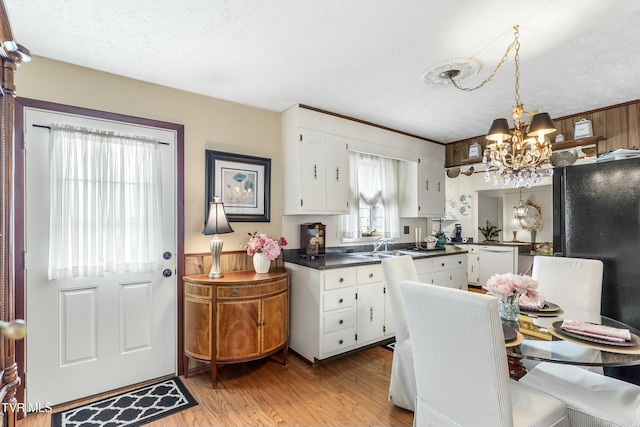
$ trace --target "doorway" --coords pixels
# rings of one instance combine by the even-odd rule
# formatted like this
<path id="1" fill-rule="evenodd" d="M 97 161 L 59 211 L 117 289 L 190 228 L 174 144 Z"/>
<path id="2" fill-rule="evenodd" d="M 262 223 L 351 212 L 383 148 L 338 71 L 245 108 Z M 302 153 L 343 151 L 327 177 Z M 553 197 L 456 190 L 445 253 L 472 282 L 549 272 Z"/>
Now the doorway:
<path id="1" fill-rule="evenodd" d="M 178 232 L 178 224 L 182 223 L 182 211 L 177 201 L 181 192 L 181 159 L 182 126 L 163 128 L 73 113 L 26 107 L 23 112 L 23 125 L 26 132 L 24 203 L 25 216 L 24 231 L 26 269 L 24 279 L 26 317 L 29 330 L 26 342 L 26 366 L 28 382 L 25 401 L 31 404 L 57 404 L 163 376 L 175 374 L 178 370 L 177 361 L 179 301 L 178 279 L 183 268 L 182 231 Z M 46 265 L 42 267 L 48 256 L 48 224 L 46 210 L 48 206 L 47 161 L 48 129 L 34 126 L 49 123 L 64 123 L 146 136 L 168 143 L 161 148 L 163 184 L 163 241 L 166 248 L 161 270 L 145 273 L 106 274 L 104 278 L 82 279 L 76 278 L 57 281 L 47 281 Z"/>

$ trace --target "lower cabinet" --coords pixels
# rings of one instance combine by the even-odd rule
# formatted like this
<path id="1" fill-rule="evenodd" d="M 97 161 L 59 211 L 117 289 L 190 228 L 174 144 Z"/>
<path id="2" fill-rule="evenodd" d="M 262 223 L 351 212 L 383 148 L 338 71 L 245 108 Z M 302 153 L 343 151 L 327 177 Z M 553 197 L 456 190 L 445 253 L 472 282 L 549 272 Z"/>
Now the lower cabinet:
<path id="1" fill-rule="evenodd" d="M 455 288 L 464 290 L 468 290 L 467 281 L 467 254 L 461 254 L 459 255 L 453 255 L 430 258 L 415 259 L 414 262 L 418 275 L 419 281 L 447 287 Z"/>
<path id="2" fill-rule="evenodd" d="M 313 363 L 325 359 L 350 351 L 384 341 L 394 336 L 391 308 L 381 264 L 377 264 L 325 270 L 318 270 L 286 262 L 286 267 L 291 273 L 291 286 L 290 329 L 289 348 Z M 439 257 L 414 259 L 420 281 L 467 290 L 466 264 L 466 254 Z"/>
<path id="3" fill-rule="evenodd" d="M 211 374 L 214 387 L 217 381 L 217 364 L 244 362 L 268 356 L 280 351 L 282 352 L 281 362 L 285 364 L 288 348 L 289 304 L 289 273 L 285 271 L 256 274 L 252 272 L 226 272 L 224 277 L 219 279 L 211 279 L 205 274 L 184 277 L 184 360 L 185 368 L 189 374 L 188 363 L 189 359 L 211 362 Z"/>
<path id="4" fill-rule="evenodd" d="M 386 314 L 388 304 L 382 269 L 380 264 L 328 270 L 317 270 L 286 262 L 286 267 L 291 271 L 292 279 L 291 306 L 291 322 L 289 346 L 292 350 L 311 362 L 319 361 L 359 348 L 382 341 L 393 336 L 390 316 Z"/>

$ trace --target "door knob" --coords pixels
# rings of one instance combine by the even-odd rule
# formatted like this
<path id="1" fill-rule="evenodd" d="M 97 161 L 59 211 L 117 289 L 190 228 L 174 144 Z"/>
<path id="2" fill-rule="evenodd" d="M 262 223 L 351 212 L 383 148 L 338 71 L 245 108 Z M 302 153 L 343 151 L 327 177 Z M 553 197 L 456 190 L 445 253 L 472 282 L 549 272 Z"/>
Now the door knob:
<path id="1" fill-rule="evenodd" d="M 172 255 L 171 252 L 167 251 L 163 253 L 163 257 L 166 261 L 167 260 L 171 259 Z"/>
<path id="2" fill-rule="evenodd" d="M 170 277 L 172 276 L 172 272 L 171 269 L 164 269 L 162 274 L 163 274 L 164 277 Z"/>

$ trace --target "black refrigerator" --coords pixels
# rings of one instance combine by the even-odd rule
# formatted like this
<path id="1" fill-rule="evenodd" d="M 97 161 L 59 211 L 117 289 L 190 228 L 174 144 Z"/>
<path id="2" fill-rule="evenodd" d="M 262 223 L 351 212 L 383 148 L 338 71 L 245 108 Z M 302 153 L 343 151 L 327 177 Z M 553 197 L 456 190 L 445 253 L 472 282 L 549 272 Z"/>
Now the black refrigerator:
<path id="1" fill-rule="evenodd" d="M 553 183 L 553 242 L 555 255 L 580 258 L 601 259 L 604 264 L 601 311 L 603 315 L 620 320 L 640 330 L 640 157 L 628 159 L 604 161 L 555 169 Z"/>
<path id="2" fill-rule="evenodd" d="M 602 290 L 601 313 L 605 316 L 620 320 L 640 330 L 640 157 L 636 158 L 613 160 L 554 169 L 553 188 L 553 233 L 554 255 L 581 258 L 601 259 L 604 266 Z M 604 368 L 605 375 L 640 385 L 640 366 Z"/>

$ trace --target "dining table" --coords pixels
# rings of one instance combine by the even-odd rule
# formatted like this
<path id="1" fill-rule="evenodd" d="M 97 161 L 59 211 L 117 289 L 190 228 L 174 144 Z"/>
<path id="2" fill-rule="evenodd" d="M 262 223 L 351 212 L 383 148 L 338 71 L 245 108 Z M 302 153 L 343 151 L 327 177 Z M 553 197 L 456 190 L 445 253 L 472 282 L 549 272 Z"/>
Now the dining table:
<path id="1" fill-rule="evenodd" d="M 521 311 L 517 322 L 502 321 L 506 329 L 516 329 L 516 339 L 505 342 L 511 378 L 520 379 L 527 371 L 521 361 L 526 360 L 602 368 L 640 366 L 640 330 L 613 318 L 604 315 L 554 306 L 558 310 L 542 311 Z M 599 338 L 586 336 L 570 332 L 562 328 L 562 324 L 565 319 L 629 330 L 631 341 L 615 342 Z"/>

